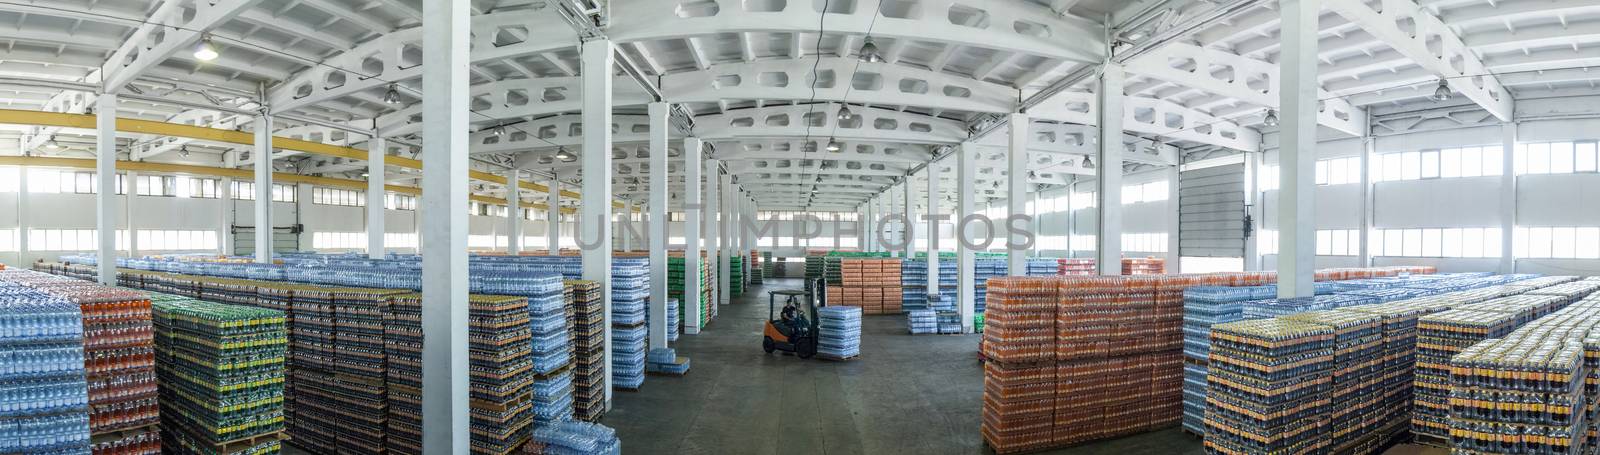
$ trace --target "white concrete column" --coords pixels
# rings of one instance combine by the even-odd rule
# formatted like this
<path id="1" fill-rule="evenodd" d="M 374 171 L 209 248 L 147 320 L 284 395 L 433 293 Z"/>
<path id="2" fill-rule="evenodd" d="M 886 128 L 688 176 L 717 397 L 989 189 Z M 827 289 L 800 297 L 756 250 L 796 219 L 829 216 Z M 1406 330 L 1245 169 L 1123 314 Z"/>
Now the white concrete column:
<path id="1" fill-rule="evenodd" d="M 30 255 L 29 221 L 31 217 L 22 215 L 30 213 L 30 206 L 29 202 L 30 196 L 28 177 L 30 170 L 26 167 L 21 167 L 18 172 L 19 177 L 17 199 L 17 211 L 18 215 L 16 219 L 18 232 L 17 236 L 18 244 L 17 267 L 29 267 L 32 262 Z"/>
<path id="2" fill-rule="evenodd" d="M 140 175 L 134 171 L 126 171 L 124 177 L 129 186 L 124 197 L 122 219 L 123 229 L 128 233 L 126 242 L 129 258 L 139 258 L 140 246 L 137 235 L 137 230 L 133 219 L 137 209 L 137 181 Z"/>
<path id="3" fill-rule="evenodd" d="M 700 333 L 702 316 L 700 302 L 703 292 L 698 274 L 702 268 L 702 227 L 701 204 L 702 142 L 700 138 L 690 137 L 684 139 L 684 160 L 685 184 L 683 208 L 685 216 L 684 228 L 685 250 L 685 270 L 684 297 L 680 304 L 683 311 L 682 323 L 685 333 L 691 335 Z"/>
<path id="4" fill-rule="evenodd" d="M 669 225 L 667 217 L 669 168 L 668 163 L 668 139 L 670 106 L 663 102 L 655 102 L 647 105 L 649 120 L 649 155 L 648 160 L 650 171 L 648 183 L 649 191 L 649 215 L 646 230 L 650 263 L 651 303 L 649 307 L 648 348 L 668 348 L 668 316 L 667 312 L 668 290 L 668 255 L 666 250 L 669 236 Z M 685 297 L 679 304 L 684 306 L 689 303 Z M 686 321 L 679 321 L 683 325 L 687 325 Z"/>
<path id="5" fill-rule="evenodd" d="M 1125 73 L 1120 65 L 1104 65 L 1097 92 L 1099 140 L 1095 163 L 1097 192 L 1096 209 L 1097 224 L 1096 237 L 1096 266 L 1100 275 L 1120 275 L 1122 271 L 1121 262 L 1121 244 L 1122 222 L 1121 210 L 1122 170 L 1124 146 L 1123 138 L 1124 92 Z"/>
<path id="6" fill-rule="evenodd" d="M 732 212 L 730 208 L 735 202 L 731 176 L 723 173 L 719 177 L 719 215 L 717 219 L 719 238 L 718 287 L 718 305 L 727 305 L 731 299 L 731 288 L 732 280 L 730 260 L 737 252 L 733 244 L 731 226 Z"/>
<path id="7" fill-rule="evenodd" d="M 1279 247 L 1277 261 L 1279 298 L 1310 297 L 1314 295 L 1315 238 L 1314 181 L 1315 173 L 1318 97 L 1318 17 L 1322 3 L 1317 0 L 1282 0 L 1280 8 L 1283 44 L 1280 59 L 1280 176 L 1278 217 Z"/>
<path id="8" fill-rule="evenodd" d="M 1181 273 L 1180 267 L 1181 257 L 1180 241 L 1181 221 L 1180 217 L 1181 207 L 1179 202 L 1180 194 L 1179 188 L 1180 166 L 1174 165 L 1166 170 L 1168 185 L 1166 221 L 1167 252 L 1165 256 L 1166 263 L 1165 267 L 1168 274 L 1176 274 Z"/>
<path id="9" fill-rule="evenodd" d="M 1264 153 L 1256 153 L 1245 156 L 1245 180 L 1247 212 L 1251 218 L 1252 237 L 1246 238 L 1244 245 L 1244 271 L 1260 271 L 1262 267 L 1262 256 L 1260 248 L 1260 239 L 1265 225 L 1264 220 L 1264 212 L 1261 202 L 1262 198 L 1259 182 L 1260 170 L 1264 163 Z"/>
<path id="10" fill-rule="evenodd" d="M 218 250 L 218 255 L 230 256 L 235 254 L 234 239 L 231 228 L 234 204 L 233 195 L 233 178 L 224 176 L 220 181 L 218 191 L 220 209 L 218 224 L 218 237 L 219 241 Z"/>
<path id="11" fill-rule="evenodd" d="M 967 233 L 964 218 L 974 214 L 975 191 L 974 185 L 977 169 L 975 158 L 980 153 L 975 143 L 968 142 L 961 144 L 956 152 L 957 156 L 956 169 L 957 206 L 953 218 L 955 239 L 957 243 L 957 268 L 958 272 L 957 303 L 964 333 L 975 333 L 975 250 L 968 245 L 982 244 L 977 239 Z M 972 222 L 971 227 L 981 226 L 981 222 Z"/>
<path id="12" fill-rule="evenodd" d="M 900 192 L 902 187 L 900 182 L 889 188 L 886 203 L 888 207 L 888 216 L 904 216 L 903 199 Z M 899 230 L 890 232 L 889 237 L 890 242 L 885 244 L 887 251 L 890 244 L 900 245 L 904 243 L 904 233 L 905 235 L 904 223 L 897 222 L 895 226 Z M 903 256 L 905 249 L 897 251 L 891 251 L 892 255 Z"/>
<path id="13" fill-rule="evenodd" d="M 632 199 L 625 199 L 622 211 L 615 219 L 620 231 L 617 235 L 620 245 L 619 250 L 626 252 L 633 252 L 632 244 L 633 240 L 627 229 L 620 229 L 620 226 L 631 224 L 635 206 Z"/>
<path id="14" fill-rule="evenodd" d="M 906 259 L 913 258 L 916 250 L 915 246 L 917 220 L 914 205 L 914 191 L 913 176 L 907 175 L 903 179 L 902 208 L 902 214 L 905 218 L 904 230 L 905 242 L 907 246 L 902 252 L 902 257 Z"/>
<path id="15" fill-rule="evenodd" d="M 1501 255 L 1499 259 L 1498 272 L 1504 274 L 1516 273 L 1516 260 L 1513 248 L 1514 230 L 1517 225 L 1517 188 L 1519 179 L 1515 172 L 1514 157 L 1519 138 L 1519 130 L 1516 122 L 1504 122 L 1502 126 L 1502 173 L 1500 178 L 1501 196 L 1500 218 L 1501 222 Z"/>
<path id="16" fill-rule="evenodd" d="M 546 202 L 547 208 L 547 220 L 546 231 L 547 247 L 550 256 L 556 256 L 560 254 L 560 217 L 561 213 L 559 203 L 561 182 L 558 174 L 553 173 L 548 183 L 548 190 Z"/>
<path id="17" fill-rule="evenodd" d="M 272 180 L 272 118 L 264 114 L 256 117 L 254 123 L 254 147 L 252 154 L 254 165 L 254 180 L 253 184 L 255 192 L 254 210 L 255 240 L 255 259 L 257 263 L 271 263 L 273 259 Z M 129 174 L 128 178 L 130 196 L 138 191 L 133 176 Z M 130 228 L 129 238 L 130 250 L 134 243 L 136 236 Z"/>
<path id="18" fill-rule="evenodd" d="M 385 162 L 386 156 L 386 139 L 374 135 L 368 142 L 366 206 L 367 255 L 371 259 L 381 259 L 385 256 L 386 228 L 386 188 Z"/>
<path id="19" fill-rule="evenodd" d="M 939 214 L 940 191 L 939 186 L 942 166 L 938 163 L 931 163 L 926 167 L 927 177 L 927 230 L 927 238 L 928 294 L 933 295 L 939 295 L 939 270 L 940 264 L 938 239 L 939 241 L 939 223 L 936 218 Z"/>
<path id="20" fill-rule="evenodd" d="M 861 210 L 863 214 L 861 219 L 862 223 L 862 229 L 858 243 L 861 250 L 867 252 L 876 251 L 876 223 L 875 214 L 876 196 L 869 198 L 862 206 Z"/>
<path id="21" fill-rule="evenodd" d="M 431 63 L 423 66 L 423 111 L 428 113 L 423 121 L 423 157 L 427 165 L 423 172 L 421 247 L 423 284 L 423 370 L 430 372 L 423 377 L 423 452 L 461 455 L 469 453 L 468 376 L 468 214 L 468 177 L 469 75 L 470 4 L 451 0 L 424 0 L 423 51 Z"/>
<path id="22" fill-rule="evenodd" d="M 587 41 L 581 45 L 582 103 L 583 145 L 581 157 L 582 167 L 582 200 L 577 243 L 581 248 L 583 279 L 599 282 L 605 331 L 603 365 L 607 365 L 604 382 L 606 409 L 611 408 L 613 370 L 610 366 L 612 357 L 611 313 L 612 309 L 611 269 L 612 265 L 611 223 L 612 217 L 612 89 L 615 53 L 615 46 L 609 39 Z"/>
<path id="23" fill-rule="evenodd" d="M 725 269 L 726 260 L 722 256 L 720 209 L 720 161 L 715 159 L 705 160 L 706 202 L 706 207 L 704 211 L 707 217 L 705 222 L 707 253 L 714 276 L 712 284 L 712 305 L 719 305 L 723 302 L 722 297 L 726 288 L 723 284 L 726 278 Z"/>
<path id="24" fill-rule="evenodd" d="M 1375 188 L 1371 173 L 1371 167 L 1376 154 L 1376 142 L 1370 131 L 1370 124 L 1363 139 L 1363 148 L 1360 163 L 1360 171 L 1359 182 L 1362 194 L 1361 228 L 1359 234 L 1360 243 L 1358 253 L 1358 267 L 1373 267 L 1373 244 L 1372 232 L 1374 228 L 1375 198 Z"/>
<path id="25" fill-rule="evenodd" d="M 117 249 L 116 244 L 117 219 L 118 205 L 116 191 L 116 121 L 118 101 L 116 93 L 103 93 L 97 98 L 95 111 L 97 131 L 96 154 L 96 178 L 97 182 L 96 203 L 96 224 L 98 240 L 97 257 L 97 275 L 99 283 L 106 286 L 113 286 L 117 285 L 116 268 Z M 28 214 L 18 213 L 19 218 L 25 218 Z M 25 173 L 26 169 L 19 171 Z"/>
<path id="26" fill-rule="evenodd" d="M 508 231 L 507 252 L 511 255 L 520 255 L 523 249 L 524 227 L 523 206 L 520 192 L 521 178 L 520 171 L 514 170 L 507 175 Z"/>
<path id="27" fill-rule="evenodd" d="M 996 229 L 1009 232 L 1010 218 L 1025 214 L 1030 184 L 1028 180 L 1028 138 L 1031 120 L 1027 114 L 1014 113 L 1010 115 L 1008 142 L 1008 155 L 1007 162 L 1008 184 L 1007 199 L 1009 208 L 1008 219 L 996 222 Z M 1025 239 L 1021 234 L 1010 234 L 1007 250 L 1008 276 L 1026 276 L 1026 249 L 1021 247 Z"/>

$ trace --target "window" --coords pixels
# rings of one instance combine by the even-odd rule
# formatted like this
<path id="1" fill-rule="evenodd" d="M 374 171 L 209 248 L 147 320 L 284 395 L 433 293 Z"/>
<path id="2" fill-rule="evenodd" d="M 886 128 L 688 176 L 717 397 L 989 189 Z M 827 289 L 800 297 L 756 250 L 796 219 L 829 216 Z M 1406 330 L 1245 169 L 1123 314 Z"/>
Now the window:
<path id="1" fill-rule="evenodd" d="M 293 186 L 274 183 L 272 190 L 272 201 L 277 202 L 282 202 L 293 203 L 298 201 L 297 191 Z M 255 200 L 254 182 L 246 182 L 234 181 L 232 184 L 232 198 L 236 200 Z"/>
<path id="2" fill-rule="evenodd" d="M 7 229 L 0 229 L 0 252 L 16 252 L 20 250 L 19 246 L 20 242 L 19 233 L 18 229 L 12 228 Z"/>
<path id="3" fill-rule="evenodd" d="M 365 232 L 313 232 L 313 249 L 365 249 L 367 241 Z M 386 247 L 405 248 L 399 244 L 390 244 L 390 240 L 407 240 L 403 237 L 390 237 L 397 235 L 404 236 L 409 235 L 414 240 L 415 234 L 385 234 Z"/>
<path id="4" fill-rule="evenodd" d="M 1257 239 L 1258 254 L 1277 254 L 1278 250 L 1278 233 L 1274 230 L 1260 230 Z"/>
<path id="5" fill-rule="evenodd" d="M 1446 148 L 1438 150 L 1426 150 L 1418 152 L 1398 152 L 1388 153 L 1375 157 L 1372 172 L 1373 181 L 1387 181 L 1488 176 L 1500 175 L 1502 166 L 1501 148 L 1497 146 L 1480 147 Z"/>
<path id="6" fill-rule="evenodd" d="M 137 230 L 138 248 L 142 251 L 184 251 L 217 250 L 219 244 L 217 232 L 208 230 Z"/>
<path id="7" fill-rule="evenodd" d="M 1514 167 L 1517 174 L 1559 174 L 1597 172 L 1596 142 L 1592 141 L 1561 141 L 1518 144 L 1514 158 Z"/>
<path id="8" fill-rule="evenodd" d="M 1316 185 L 1335 185 L 1359 183 L 1360 179 L 1360 157 L 1343 157 L 1316 161 Z"/>
<path id="9" fill-rule="evenodd" d="M 1074 210 L 1079 210 L 1096 207 L 1097 202 L 1096 192 L 1075 192 L 1071 194 L 1071 205 Z"/>
<path id="10" fill-rule="evenodd" d="M 14 167 L 0 167 L 0 193 L 14 193 L 19 191 L 20 172 L 20 168 Z"/>
<path id="11" fill-rule="evenodd" d="M 32 251 L 83 251 L 96 250 L 98 246 L 98 240 L 97 229 L 28 229 L 28 249 Z M 127 251 L 127 232 L 119 229 L 116 233 L 117 250 Z M 16 231 L 12 230 L 11 244 L 15 245 L 21 245 L 17 240 Z M 5 240 L 0 240 L 1 246 Z"/>
<path id="12" fill-rule="evenodd" d="M 1420 229 L 1379 229 L 1374 231 L 1373 240 L 1382 240 L 1381 248 L 1374 248 L 1373 252 L 1374 256 L 1407 257 L 1482 258 L 1500 256 L 1500 228 L 1422 228 Z"/>
<path id="13" fill-rule="evenodd" d="M 1278 190 L 1280 181 L 1278 166 L 1274 165 L 1261 166 L 1257 181 L 1257 186 L 1260 191 L 1265 191 Z"/>
<path id="14" fill-rule="evenodd" d="M 42 169 L 28 169 L 28 193 L 35 193 L 95 194 L 95 174 L 91 172 L 82 172 L 66 170 Z"/>
<path id="15" fill-rule="evenodd" d="M 342 189 L 319 187 L 313 187 L 313 203 L 316 204 L 342 206 L 357 207 L 365 207 L 365 193 L 361 191 Z"/>
<path id="16" fill-rule="evenodd" d="M 1517 227 L 1513 232 L 1513 252 L 1518 258 L 1600 259 L 1600 227 Z"/>
<path id="17" fill-rule="evenodd" d="M 1122 236 L 1122 250 L 1126 252 L 1151 253 L 1162 253 L 1167 252 L 1168 242 L 1166 233 L 1124 233 Z"/>
<path id="18" fill-rule="evenodd" d="M 159 196 L 163 197 L 174 196 L 178 195 L 178 189 L 177 178 L 173 176 L 141 175 L 135 179 L 137 194 L 141 196 Z"/>
<path id="19" fill-rule="evenodd" d="M 391 210 L 416 211 L 416 197 L 411 195 L 401 194 L 390 192 L 385 194 L 385 204 L 387 209 Z M 527 212 L 528 208 L 523 210 Z"/>
<path id="20" fill-rule="evenodd" d="M 1093 251 L 1097 249 L 1097 235 L 1084 235 L 1078 234 L 1070 236 L 1071 245 L 1073 250 L 1078 251 Z"/>
<path id="21" fill-rule="evenodd" d="M 214 199 L 219 198 L 219 193 L 220 181 L 216 179 L 181 176 L 177 176 L 176 180 L 178 192 L 176 196 L 182 198 L 203 198 Z"/>
<path id="22" fill-rule="evenodd" d="M 1122 188 L 1122 194 L 1121 199 L 1123 205 L 1150 202 L 1164 201 L 1168 199 L 1168 182 L 1164 181 L 1158 181 L 1132 185 L 1127 185 Z M 1090 206 L 1094 206 L 1091 202 Z"/>

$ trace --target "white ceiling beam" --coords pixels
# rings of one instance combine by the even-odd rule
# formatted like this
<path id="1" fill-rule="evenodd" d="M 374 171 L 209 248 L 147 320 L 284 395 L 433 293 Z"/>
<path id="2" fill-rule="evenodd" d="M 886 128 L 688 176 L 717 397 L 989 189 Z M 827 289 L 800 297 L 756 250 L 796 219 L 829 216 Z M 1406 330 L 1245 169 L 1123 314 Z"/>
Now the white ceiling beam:
<path id="1" fill-rule="evenodd" d="M 221 0 L 205 2 L 194 2 L 195 12 L 185 21 L 185 11 L 180 7 L 166 5 L 182 3 L 182 0 L 165 0 L 147 24 L 143 26 L 108 59 L 103 84 L 105 90 L 115 92 L 150 68 L 161 64 L 177 53 L 192 48 L 201 38 L 202 33 L 214 29 L 231 20 L 262 0 Z M 155 42 L 152 35 L 156 26 L 150 24 L 182 24 L 177 27 L 164 30 L 160 42 Z"/>
<path id="2" fill-rule="evenodd" d="M 1430 12 L 1419 7 L 1412 0 L 1380 0 L 1380 10 L 1375 10 L 1362 0 L 1326 0 L 1325 6 L 1355 24 L 1428 70 L 1448 79 L 1449 86 L 1475 102 L 1502 121 L 1511 121 L 1513 113 L 1513 98 L 1473 51 L 1465 45 L 1455 31 Z M 1403 18 L 1412 18 L 1413 30 L 1402 29 L 1396 22 Z M 1438 40 L 1439 47 L 1437 51 L 1430 47 L 1429 40 Z"/>
<path id="3" fill-rule="evenodd" d="M 1128 62 L 1126 68 L 1130 72 L 1210 92 L 1268 108 L 1277 108 L 1279 101 L 1278 64 L 1249 58 L 1221 50 L 1205 48 L 1185 43 L 1169 43 Z M 1318 95 L 1324 106 L 1318 113 L 1318 123 L 1356 138 L 1364 133 L 1367 113 L 1344 100 L 1330 96 L 1327 91 L 1318 89 Z M 1209 72 L 1213 67 L 1230 67 L 1233 74 L 1219 76 Z M 1189 65 L 1185 68 L 1174 67 L 1175 62 Z"/>

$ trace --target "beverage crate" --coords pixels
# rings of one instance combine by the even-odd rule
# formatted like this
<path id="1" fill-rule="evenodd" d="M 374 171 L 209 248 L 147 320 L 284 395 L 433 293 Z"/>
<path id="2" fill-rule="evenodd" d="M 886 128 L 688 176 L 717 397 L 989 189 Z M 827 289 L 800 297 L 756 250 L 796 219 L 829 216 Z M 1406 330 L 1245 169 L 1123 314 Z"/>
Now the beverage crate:
<path id="1" fill-rule="evenodd" d="M 278 451 L 280 435 L 284 428 L 285 357 L 288 345 L 286 315 L 281 311 L 184 299 L 162 301 L 154 305 L 158 371 L 163 439 L 189 453 L 265 453 Z"/>

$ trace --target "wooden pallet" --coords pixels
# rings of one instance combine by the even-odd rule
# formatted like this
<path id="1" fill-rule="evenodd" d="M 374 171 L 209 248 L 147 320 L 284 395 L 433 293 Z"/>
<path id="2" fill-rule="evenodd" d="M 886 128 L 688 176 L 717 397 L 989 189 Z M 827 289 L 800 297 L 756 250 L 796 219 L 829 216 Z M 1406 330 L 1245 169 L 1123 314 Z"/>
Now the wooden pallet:
<path id="1" fill-rule="evenodd" d="M 813 357 L 815 358 L 833 361 L 841 361 L 839 362 L 856 360 L 861 357 L 859 353 L 855 355 L 846 357 L 836 357 L 824 354 L 818 354 Z"/>

